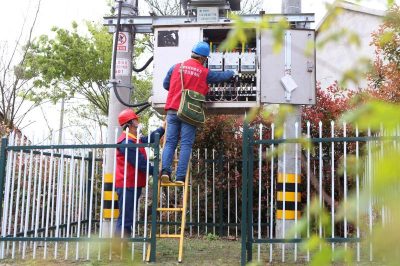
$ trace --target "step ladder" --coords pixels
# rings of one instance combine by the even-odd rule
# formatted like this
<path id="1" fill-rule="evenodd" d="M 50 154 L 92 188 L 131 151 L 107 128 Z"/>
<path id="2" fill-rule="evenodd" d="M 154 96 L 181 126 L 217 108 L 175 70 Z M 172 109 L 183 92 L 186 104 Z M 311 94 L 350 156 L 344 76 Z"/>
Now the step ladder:
<path id="1" fill-rule="evenodd" d="M 187 202 L 188 196 L 189 182 L 191 167 L 191 160 L 190 160 L 187 168 L 185 180 L 184 184 L 178 184 L 173 182 L 169 182 L 165 183 L 161 181 L 161 175 L 158 181 L 158 187 L 157 208 L 157 212 L 160 216 L 166 212 L 176 212 L 181 214 L 180 234 L 176 234 L 162 233 L 156 235 L 157 238 L 168 238 L 179 239 L 178 258 L 178 263 L 182 262 L 183 256 L 183 243 L 185 230 L 186 220 Z M 162 188 L 167 188 L 170 187 L 180 187 L 183 189 L 182 194 L 182 207 L 159 207 L 161 198 Z M 150 242 L 147 249 L 146 260 L 148 262 L 150 261 L 151 247 Z M 178 160 L 174 159 L 175 169 L 177 164 Z"/>

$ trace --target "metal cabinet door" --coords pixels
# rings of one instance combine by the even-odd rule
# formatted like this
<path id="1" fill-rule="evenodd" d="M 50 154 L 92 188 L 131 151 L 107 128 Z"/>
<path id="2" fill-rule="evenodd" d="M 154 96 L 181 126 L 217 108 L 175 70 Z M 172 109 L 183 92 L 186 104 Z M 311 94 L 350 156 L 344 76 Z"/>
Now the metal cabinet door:
<path id="1" fill-rule="evenodd" d="M 153 84 L 152 100 L 154 108 L 161 111 L 165 104 L 168 92 L 163 87 L 163 81 L 168 71 L 173 65 L 184 61 L 190 58 L 192 48 L 200 39 L 200 27 L 160 27 L 155 29 L 154 55 Z"/>
<path id="2" fill-rule="evenodd" d="M 273 53 L 273 46 L 275 41 L 270 30 L 261 31 L 260 54 L 260 77 L 261 103 L 294 104 L 315 104 L 315 51 L 314 47 L 315 39 L 315 34 L 314 30 L 304 29 L 295 29 L 285 31 L 291 37 L 282 43 L 282 49 L 277 53 Z M 298 87 L 291 93 L 289 101 L 285 95 L 285 89 L 281 83 L 281 79 L 285 74 L 287 68 L 290 68 L 290 72 L 293 79 Z M 307 47 L 311 47 L 306 55 Z M 285 62 L 290 65 L 285 68 Z"/>

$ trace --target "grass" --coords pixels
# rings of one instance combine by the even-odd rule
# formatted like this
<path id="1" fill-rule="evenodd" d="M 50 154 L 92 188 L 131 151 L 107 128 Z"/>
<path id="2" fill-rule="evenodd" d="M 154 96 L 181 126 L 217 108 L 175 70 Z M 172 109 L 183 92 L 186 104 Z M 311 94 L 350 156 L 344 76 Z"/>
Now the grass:
<path id="1" fill-rule="evenodd" d="M 146 265 L 142 260 L 142 244 L 135 244 L 135 258 L 133 262 L 131 259 L 131 247 L 130 243 L 123 252 L 123 257 L 121 260 L 121 242 L 117 241 L 112 245 L 111 249 L 109 244 L 100 246 L 95 243 L 90 243 L 90 260 L 86 260 L 87 248 L 87 243 L 81 243 L 79 247 L 79 259 L 75 260 L 76 243 L 70 243 L 67 261 L 64 259 L 65 253 L 65 243 L 59 243 L 58 254 L 58 260 L 53 260 L 54 250 L 54 244 L 49 244 L 47 256 L 50 259 L 42 260 L 44 247 L 39 245 L 36 252 L 38 258 L 32 261 L 32 249 L 29 249 L 26 254 L 26 259 L 22 260 L 22 255 L 17 250 L 15 259 L 8 258 L 0 261 L 0 265 L 33 265 L 48 266 L 75 265 L 96 266 L 111 265 L 115 266 L 132 265 Z M 177 263 L 178 251 L 178 241 L 174 239 L 158 239 L 157 244 L 156 263 L 151 265 L 194 265 L 240 265 L 241 248 L 241 244 L 240 240 L 215 237 L 213 236 L 206 236 L 202 238 L 185 238 L 184 243 L 183 263 Z M 306 258 L 306 253 L 298 250 L 297 262 L 294 262 L 294 252 L 290 245 L 286 245 L 285 256 L 285 263 L 281 262 L 281 244 L 274 244 L 273 249 L 273 265 L 307 265 Z M 257 263 L 257 256 L 258 244 L 253 245 L 253 261 L 252 266 L 259 265 L 269 265 L 269 244 L 260 244 L 260 263 Z M 360 265 L 380 265 L 375 263 L 361 263 Z M 101 252 L 101 260 L 96 259 L 100 248 Z M 112 255 L 111 262 L 108 258 L 110 251 Z M 338 262 L 333 265 L 343 265 Z M 7 257 L 11 257 L 10 252 Z"/>

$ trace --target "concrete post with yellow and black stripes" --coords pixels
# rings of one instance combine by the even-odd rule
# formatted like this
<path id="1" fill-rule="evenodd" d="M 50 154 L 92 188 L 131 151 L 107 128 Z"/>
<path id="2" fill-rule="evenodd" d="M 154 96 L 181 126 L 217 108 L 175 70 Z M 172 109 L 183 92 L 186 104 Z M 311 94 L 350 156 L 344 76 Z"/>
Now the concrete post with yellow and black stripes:
<path id="1" fill-rule="evenodd" d="M 295 224 L 295 222 L 301 218 L 301 144 L 297 143 L 283 143 L 280 148 L 280 152 L 278 160 L 278 172 L 276 186 L 276 200 L 277 204 L 276 209 L 276 227 L 275 232 L 277 238 L 288 238 L 288 233 Z M 293 123 L 287 123 L 285 126 L 284 135 L 283 137 L 287 139 L 295 138 L 299 138 L 300 134 L 300 124 L 295 121 L 290 121 Z M 290 131 L 289 127 L 294 127 Z"/>
<path id="2" fill-rule="evenodd" d="M 115 193 L 114 182 L 114 177 L 112 173 L 106 173 L 104 176 L 104 180 L 103 201 L 103 215 L 102 219 L 106 219 L 105 220 L 110 222 L 112 218 L 115 219 L 119 217 L 118 196 L 116 192 Z M 110 236 L 111 230 L 115 227 L 115 223 L 114 222 L 112 227 L 111 222 L 109 227 L 103 227 L 104 231 L 103 232 L 103 236 Z"/>

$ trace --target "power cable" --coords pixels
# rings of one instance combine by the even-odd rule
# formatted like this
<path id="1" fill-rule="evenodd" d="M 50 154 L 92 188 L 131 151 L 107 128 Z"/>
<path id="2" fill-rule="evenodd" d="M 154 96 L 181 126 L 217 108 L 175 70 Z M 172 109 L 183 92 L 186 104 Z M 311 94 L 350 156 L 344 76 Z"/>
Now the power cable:
<path id="1" fill-rule="evenodd" d="M 112 85 L 114 93 L 119 102 L 124 105 L 128 107 L 134 107 L 147 106 L 146 108 L 151 105 L 147 102 L 140 103 L 134 104 L 126 103 L 120 96 L 118 92 L 117 87 L 127 87 L 131 89 L 134 87 L 123 86 L 121 85 L 117 85 L 117 81 L 115 77 L 116 75 L 116 64 L 117 48 L 118 40 L 120 29 L 121 14 L 122 8 L 122 0 L 118 0 L 118 10 L 117 21 L 116 30 L 114 38 L 113 50 L 112 65 L 112 76 L 110 82 Z M 141 68 L 137 70 L 143 71 L 150 63 L 153 59 L 153 57 L 151 57 L 142 68 Z"/>

